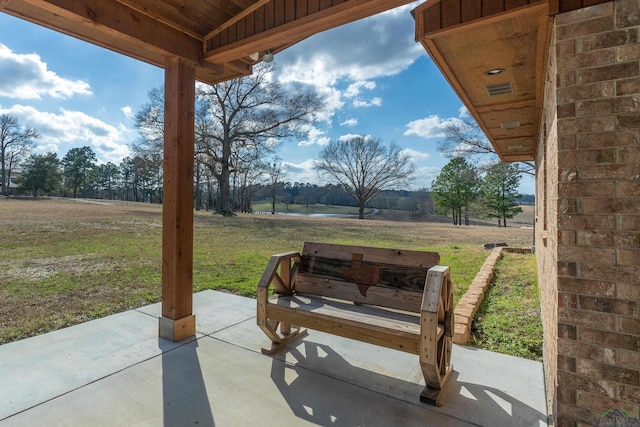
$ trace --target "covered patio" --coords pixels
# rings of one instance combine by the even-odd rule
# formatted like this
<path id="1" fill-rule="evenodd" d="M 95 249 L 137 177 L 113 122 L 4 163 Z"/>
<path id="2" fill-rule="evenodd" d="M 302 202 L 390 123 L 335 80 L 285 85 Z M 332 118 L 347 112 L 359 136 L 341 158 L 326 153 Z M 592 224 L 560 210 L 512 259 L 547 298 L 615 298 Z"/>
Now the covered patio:
<path id="1" fill-rule="evenodd" d="M 160 303 L 28 339 L 0 346 L 0 365 L 6 368 L 0 378 L 0 426 L 118 425 L 287 426 L 299 425 L 384 426 L 547 426 L 547 421 L 542 363 L 457 345 L 452 356 L 454 370 L 439 409 L 419 402 L 423 382 L 417 356 L 313 331 L 309 335 L 273 357 L 261 354 L 259 349 L 269 343 L 256 324 L 255 300 L 214 291 L 204 291 L 194 295 L 194 310 L 198 316 L 197 335 L 177 344 L 156 336 Z"/>
<path id="2" fill-rule="evenodd" d="M 196 79 L 211 84 L 251 73 L 253 64 L 316 33 L 408 3 L 404 0 L 240 0 L 189 2 L 182 0 L 0 0 L 0 10 L 138 59 L 165 68 L 165 126 L 162 273 L 162 304 L 0 347 L 0 364 L 11 367 L 2 378 L 0 417 L 6 425 L 65 424 L 167 424 L 197 413 L 201 424 L 283 424 L 306 421 L 321 424 L 418 425 L 494 425 L 538 425 L 546 420 L 544 404 L 532 403 L 530 397 L 543 395 L 542 380 L 530 377 L 541 365 L 516 361 L 512 371 L 507 357 L 456 346 L 452 357 L 457 376 L 449 383 L 443 409 L 427 408 L 412 401 L 416 386 L 413 361 L 384 350 L 314 333 L 277 359 L 257 355 L 259 331 L 252 320 L 255 302 L 210 304 L 192 296 L 194 99 Z M 640 14 L 638 0 L 430 0 L 414 10 L 417 40 L 425 47 L 505 161 L 536 161 L 536 241 L 545 333 L 545 367 L 548 409 L 559 426 L 588 425 L 603 413 L 624 410 L 636 417 L 640 412 L 639 352 L 640 238 L 638 214 L 638 144 L 640 140 L 639 67 Z"/>

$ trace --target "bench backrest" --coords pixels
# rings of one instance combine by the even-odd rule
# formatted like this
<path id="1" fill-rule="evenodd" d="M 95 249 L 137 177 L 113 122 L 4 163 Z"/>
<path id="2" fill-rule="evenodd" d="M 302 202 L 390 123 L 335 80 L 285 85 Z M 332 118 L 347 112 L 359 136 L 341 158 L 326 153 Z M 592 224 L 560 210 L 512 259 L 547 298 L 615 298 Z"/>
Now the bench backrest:
<path id="1" fill-rule="evenodd" d="M 300 293 L 324 296 L 419 313 L 428 269 L 439 264 L 439 254 L 435 252 L 416 251 L 308 242 L 304 244 L 300 265 L 295 278 L 295 290 Z"/>

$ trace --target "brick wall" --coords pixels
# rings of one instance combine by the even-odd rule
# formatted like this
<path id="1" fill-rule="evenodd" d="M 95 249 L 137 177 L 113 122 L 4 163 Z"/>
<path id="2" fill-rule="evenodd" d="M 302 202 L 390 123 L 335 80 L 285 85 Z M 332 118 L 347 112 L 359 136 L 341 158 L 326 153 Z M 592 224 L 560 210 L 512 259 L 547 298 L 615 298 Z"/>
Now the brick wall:
<path id="1" fill-rule="evenodd" d="M 555 30 L 552 35 L 545 87 L 543 111 L 537 154 L 536 168 L 536 249 L 544 336 L 544 367 L 547 390 L 547 405 L 549 414 L 556 414 L 557 390 L 557 342 L 558 336 L 557 313 L 557 272 L 557 247 L 558 243 L 557 214 L 558 201 L 557 197 L 558 179 L 558 148 L 556 91 L 557 69 L 556 65 Z"/>
<path id="2" fill-rule="evenodd" d="M 640 415 L 640 0 L 618 0 L 555 16 L 550 73 L 557 72 L 555 83 L 552 77 L 546 87 L 545 122 L 546 132 L 539 147 L 537 191 L 537 245 L 545 330 L 545 364 L 551 408 L 557 417 L 557 426 L 591 426 L 608 409 L 623 409 L 634 416 Z M 557 108 L 553 111 L 554 83 Z M 557 346 L 552 342 L 557 335 Z"/>

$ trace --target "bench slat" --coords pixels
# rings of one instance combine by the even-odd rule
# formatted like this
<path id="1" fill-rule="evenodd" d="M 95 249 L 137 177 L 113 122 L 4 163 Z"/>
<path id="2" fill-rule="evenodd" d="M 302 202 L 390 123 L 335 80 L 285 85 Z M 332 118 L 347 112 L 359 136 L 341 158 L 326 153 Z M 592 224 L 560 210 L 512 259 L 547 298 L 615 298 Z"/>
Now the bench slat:
<path id="1" fill-rule="evenodd" d="M 357 286 L 350 282 L 346 282 L 330 278 L 321 278 L 300 273 L 296 275 L 295 290 L 299 293 L 330 297 L 351 301 L 364 304 L 369 304 L 417 313 L 419 313 L 421 308 L 423 293 L 416 291 L 400 290 L 388 287 L 380 286 L 372 286 L 367 288 L 366 296 L 363 296 Z"/>
<path id="2" fill-rule="evenodd" d="M 304 244 L 302 255 L 341 259 L 349 262 L 352 258 L 352 254 L 357 253 L 363 255 L 363 262 L 391 264 L 409 267 L 422 267 L 427 269 L 439 264 L 440 258 L 439 254 L 436 252 L 417 251 L 394 249 L 332 244 L 308 242 Z"/>
<path id="3" fill-rule="evenodd" d="M 419 355 L 420 317 L 410 314 L 406 314 L 364 306 L 360 306 L 328 299 L 307 297 L 299 296 L 272 296 L 267 307 L 267 315 L 288 323 L 336 335 Z M 439 324 L 437 335 L 442 336 L 442 328 Z"/>

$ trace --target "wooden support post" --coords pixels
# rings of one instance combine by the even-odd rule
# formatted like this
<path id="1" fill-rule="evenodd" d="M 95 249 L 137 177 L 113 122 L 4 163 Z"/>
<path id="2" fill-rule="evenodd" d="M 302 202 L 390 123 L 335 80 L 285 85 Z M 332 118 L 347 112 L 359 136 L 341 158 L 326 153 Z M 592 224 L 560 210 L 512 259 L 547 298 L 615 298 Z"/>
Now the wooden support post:
<path id="1" fill-rule="evenodd" d="M 164 158 L 163 193 L 162 283 L 162 316 L 159 320 L 159 335 L 174 342 L 195 335 L 195 317 L 192 312 L 193 300 L 192 282 L 193 254 L 193 184 L 194 162 L 194 120 L 195 98 L 195 65 L 181 58 L 175 57 L 167 59 L 165 70 Z"/>

